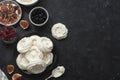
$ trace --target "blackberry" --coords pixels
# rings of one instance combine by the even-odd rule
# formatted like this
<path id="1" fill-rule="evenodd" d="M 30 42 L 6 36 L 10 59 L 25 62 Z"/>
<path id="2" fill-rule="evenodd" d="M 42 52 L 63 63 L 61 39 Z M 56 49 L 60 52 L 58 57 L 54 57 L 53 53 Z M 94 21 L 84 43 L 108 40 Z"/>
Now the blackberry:
<path id="1" fill-rule="evenodd" d="M 47 18 L 47 16 L 46 12 L 42 9 L 38 9 L 34 10 L 31 14 L 31 19 L 34 23 L 39 24 L 41 24 L 45 22 Z"/>

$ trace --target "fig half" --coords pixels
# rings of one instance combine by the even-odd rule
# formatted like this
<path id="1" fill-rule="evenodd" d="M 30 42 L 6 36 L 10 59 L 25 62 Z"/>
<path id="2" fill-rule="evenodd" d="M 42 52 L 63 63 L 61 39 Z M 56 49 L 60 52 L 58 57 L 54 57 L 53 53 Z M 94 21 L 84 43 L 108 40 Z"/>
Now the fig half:
<path id="1" fill-rule="evenodd" d="M 29 26 L 29 24 L 27 20 L 21 20 L 20 23 L 20 27 L 24 28 L 22 29 L 27 29 Z"/>
<path id="2" fill-rule="evenodd" d="M 8 65 L 7 67 L 7 71 L 10 75 L 11 74 L 14 72 L 14 65 Z"/>
<path id="3" fill-rule="evenodd" d="M 18 73 L 15 73 L 14 75 L 13 73 L 12 80 L 21 80 L 22 76 L 22 75 Z"/>

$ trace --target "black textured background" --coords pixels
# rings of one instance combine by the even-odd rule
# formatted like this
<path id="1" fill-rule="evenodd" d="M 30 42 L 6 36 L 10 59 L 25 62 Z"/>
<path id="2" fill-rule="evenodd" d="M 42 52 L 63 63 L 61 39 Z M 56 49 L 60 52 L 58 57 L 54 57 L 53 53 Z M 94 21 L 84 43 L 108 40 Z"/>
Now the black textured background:
<path id="1" fill-rule="evenodd" d="M 52 78 L 51 80 L 119 80 L 120 78 L 120 0 L 39 0 L 39 1 L 36 5 L 29 7 L 27 7 L 21 6 L 23 10 L 23 15 L 22 19 L 28 19 L 28 14 L 31 9 L 36 6 L 41 6 L 45 7 L 48 11 L 50 15 L 50 19 L 46 25 L 40 28 L 35 28 L 32 24 L 28 30 L 23 30 L 17 25 L 13 26 L 17 29 L 19 37 L 22 37 L 28 34 L 33 31 L 37 31 L 37 32 L 41 33 L 41 36 L 47 36 L 51 38 L 54 42 L 54 54 L 57 54 L 57 58 L 56 62 L 54 66 L 55 68 L 57 65 L 61 65 L 65 66 L 66 70 L 65 74 L 61 77 L 57 79 Z M 6 45 L 1 42 L 0 43 L 0 66 L 10 79 L 11 79 L 10 75 L 6 72 L 6 66 L 9 64 L 15 64 L 15 54 L 15 45 L 17 44 L 11 45 Z M 69 33 L 68 37 L 64 40 L 60 41 L 55 40 L 51 35 L 51 28 L 53 24 L 57 23 L 59 22 L 64 23 L 67 27 L 69 29 Z M 50 73 L 50 71 L 46 73 L 42 76 L 29 76 L 22 73 L 17 67 L 15 68 L 16 72 L 24 74 L 23 75 L 23 80 L 41 80 L 48 76 Z"/>

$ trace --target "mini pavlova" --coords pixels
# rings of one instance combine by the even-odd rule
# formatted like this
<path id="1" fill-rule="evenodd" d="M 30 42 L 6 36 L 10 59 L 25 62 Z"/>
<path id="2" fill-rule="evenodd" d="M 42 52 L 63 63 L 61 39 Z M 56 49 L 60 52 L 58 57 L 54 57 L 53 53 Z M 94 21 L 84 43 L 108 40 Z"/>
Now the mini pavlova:
<path id="1" fill-rule="evenodd" d="M 17 50 L 20 54 L 18 56 L 16 60 L 16 62 L 18 66 L 21 70 L 26 70 L 31 73 L 33 74 L 37 74 L 41 73 L 46 70 L 46 66 L 47 68 L 51 63 L 52 65 L 53 59 L 53 55 L 52 51 L 53 47 L 53 43 L 49 38 L 45 37 L 40 37 L 36 35 L 32 35 L 34 36 L 26 37 L 22 38 L 18 43 L 17 46 Z"/>

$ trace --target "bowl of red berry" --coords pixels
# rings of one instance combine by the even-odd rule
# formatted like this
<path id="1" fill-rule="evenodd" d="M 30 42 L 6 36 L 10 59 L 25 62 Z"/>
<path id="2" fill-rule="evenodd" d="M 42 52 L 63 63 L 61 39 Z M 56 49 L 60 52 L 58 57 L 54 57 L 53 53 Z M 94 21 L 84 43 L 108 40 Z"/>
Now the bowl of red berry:
<path id="1" fill-rule="evenodd" d="M 0 24 L 4 25 L 5 26 L 11 26 L 16 24 L 16 22 L 17 24 L 20 19 L 22 15 L 22 9 L 21 8 L 15 1 L 11 0 L 4 0 L 0 2 Z"/>
<path id="2" fill-rule="evenodd" d="M 15 42 L 17 38 L 17 33 L 15 28 L 10 26 L 11 27 L 2 26 L 0 32 L 0 37 L 3 42 L 6 43 L 10 44 Z"/>

